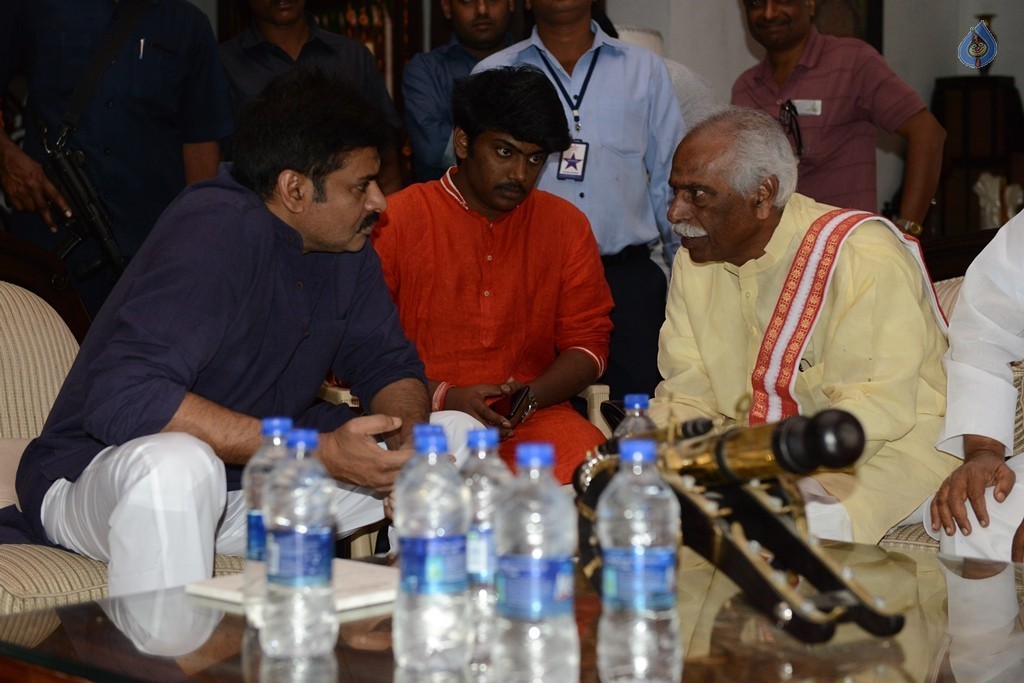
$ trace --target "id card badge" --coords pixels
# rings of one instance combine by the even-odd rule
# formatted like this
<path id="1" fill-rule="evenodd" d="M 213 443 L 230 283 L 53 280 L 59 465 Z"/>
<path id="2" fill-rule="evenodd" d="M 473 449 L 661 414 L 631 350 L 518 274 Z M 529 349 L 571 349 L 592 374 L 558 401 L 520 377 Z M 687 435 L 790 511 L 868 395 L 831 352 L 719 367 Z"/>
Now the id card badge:
<path id="1" fill-rule="evenodd" d="M 561 180 L 568 180 L 583 181 L 585 174 L 585 167 L 589 144 L 581 140 L 573 140 L 569 147 L 560 156 L 557 178 Z"/>
<path id="2" fill-rule="evenodd" d="M 818 99 L 813 100 L 801 99 L 794 99 L 793 102 L 795 108 L 798 115 L 805 116 L 822 116 L 822 100 Z"/>

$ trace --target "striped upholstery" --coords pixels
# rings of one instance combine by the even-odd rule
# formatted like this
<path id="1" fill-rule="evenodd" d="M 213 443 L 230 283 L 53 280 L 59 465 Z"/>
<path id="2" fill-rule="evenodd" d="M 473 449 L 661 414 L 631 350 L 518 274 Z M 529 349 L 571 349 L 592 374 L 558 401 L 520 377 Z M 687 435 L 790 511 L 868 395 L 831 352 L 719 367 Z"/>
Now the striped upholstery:
<path id="1" fill-rule="evenodd" d="M 956 302 L 963 279 L 962 276 L 944 280 L 934 283 L 934 287 L 937 299 L 940 306 L 948 319 L 951 315 Z"/>
<path id="2" fill-rule="evenodd" d="M 39 434 L 50 409 L 78 351 L 78 344 L 60 317 L 45 301 L 28 291 L 10 283 L 0 281 L 0 438 L 31 438 Z"/>
<path id="3" fill-rule="evenodd" d="M 0 281 L 0 507 L 17 503 L 14 480 L 21 455 L 29 439 L 39 434 L 51 407 L 77 353 L 78 345 L 65 324 L 53 309 L 36 295 L 10 283 Z M 0 545 L 0 616 L 99 599 L 107 594 L 107 569 L 104 563 L 62 550 L 36 545 Z M 43 618 L 27 620 L 16 642 L 39 642 L 55 625 Z M 215 559 L 215 574 L 238 573 L 244 566 L 243 558 L 217 555 Z"/>
<path id="4" fill-rule="evenodd" d="M 107 595 L 107 567 L 105 563 L 62 550 L 38 545 L 0 545 L 0 616 L 100 599 Z M 214 575 L 234 574 L 241 572 L 244 566 L 244 558 L 217 554 L 215 558 Z"/>
<path id="5" fill-rule="evenodd" d="M 54 609 L 44 609 L 34 611 L 17 613 L 6 617 L 0 621 L 0 641 L 28 648 L 33 648 L 46 639 L 60 625 L 60 621 Z"/>

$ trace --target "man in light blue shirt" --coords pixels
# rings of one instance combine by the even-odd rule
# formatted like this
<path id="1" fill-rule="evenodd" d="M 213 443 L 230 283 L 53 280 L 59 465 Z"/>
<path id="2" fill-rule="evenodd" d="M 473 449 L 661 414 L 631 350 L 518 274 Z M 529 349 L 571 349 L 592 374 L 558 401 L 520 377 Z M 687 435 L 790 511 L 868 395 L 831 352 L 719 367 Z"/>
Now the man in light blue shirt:
<path id="1" fill-rule="evenodd" d="M 549 76 L 560 92 L 575 144 L 563 156 L 551 155 L 536 187 L 566 198 L 587 215 L 598 242 L 607 279 L 615 301 L 609 366 L 603 380 L 610 386 L 613 399 L 634 392 L 653 392 L 660 379 L 656 364 L 659 331 L 664 318 L 667 284 L 664 272 L 650 257 L 652 247 L 660 246 L 667 266 L 679 245 L 666 215 L 670 196 L 668 181 L 672 156 L 685 131 L 676 95 L 663 61 L 651 51 L 609 37 L 591 18 L 592 0 L 530 0 L 536 22 L 532 36 L 480 62 L 473 72 L 500 66 L 525 63 L 536 66 Z"/>
<path id="2" fill-rule="evenodd" d="M 508 30 L 511 13 L 514 9 L 515 0 L 440 0 L 441 11 L 451 22 L 453 36 L 448 43 L 429 52 L 415 55 L 403 71 L 402 84 L 406 126 L 413 152 L 413 168 L 417 182 L 424 182 L 440 178 L 455 161 L 454 154 L 448 151 L 453 128 L 451 97 L 455 80 L 469 75 L 475 65 L 482 59 L 509 45 L 511 40 Z"/>

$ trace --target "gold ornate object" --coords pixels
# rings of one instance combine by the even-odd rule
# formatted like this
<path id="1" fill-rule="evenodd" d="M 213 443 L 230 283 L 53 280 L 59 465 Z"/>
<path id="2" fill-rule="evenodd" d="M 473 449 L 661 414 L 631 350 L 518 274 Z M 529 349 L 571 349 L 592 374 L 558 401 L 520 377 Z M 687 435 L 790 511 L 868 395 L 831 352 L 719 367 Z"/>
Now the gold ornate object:
<path id="1" fill-rule="evenodd" d="M 853 415 L 829 409 L 811 418 L 796 416 L 779 423 L 750 428 L 730 427 L 684 438 L 687 422 L 647 435 L 658 440 L 658 467 L 680 501 L 682 541 L 726 573 L 744 592 L 748 601 L 790 634 L 808 643 L 829 641 L 839 622 L 853 621 L 872 634 L 883 636 L 901 631 L 903 616 L 885 607 L 854 580 L 851 572 L 826 556 L 807 532 L 803 500 L 796 484 L 799 478 L 820 467 L 836 468 L 850 466 L 863 451 L 865 434 Z M 600 589 L 600 550 L 594 527 L 596 502 L 618 467 L 617 440 L 611 439 L 578 468 L 574 478 L 580 522 L 581 566 L 590 581 Z"/>

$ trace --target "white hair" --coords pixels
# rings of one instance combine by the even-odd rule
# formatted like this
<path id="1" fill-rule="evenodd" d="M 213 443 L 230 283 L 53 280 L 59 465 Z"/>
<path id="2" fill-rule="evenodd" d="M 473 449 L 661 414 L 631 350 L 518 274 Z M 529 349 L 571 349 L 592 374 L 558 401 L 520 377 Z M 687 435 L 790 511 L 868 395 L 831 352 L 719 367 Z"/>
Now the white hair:
<path id="1" fill-rule="evenodd" d="M 693 128 L 688 135 L 707 133 L 721 133 L 729 139 L 729 144 L 720 157 L 716 159 L 714 166 L 723 167 L 733 189 L 744 195 L 752 194 L 765 179 L 774 176 L 779 184 L 773 205 L 779 209 L 784 206 L 795 189 L 797 180 L 797 160 L 787 137 L 778 121 L 762 111 L 750 108 L 732 106 L 713 114 Z"/>

